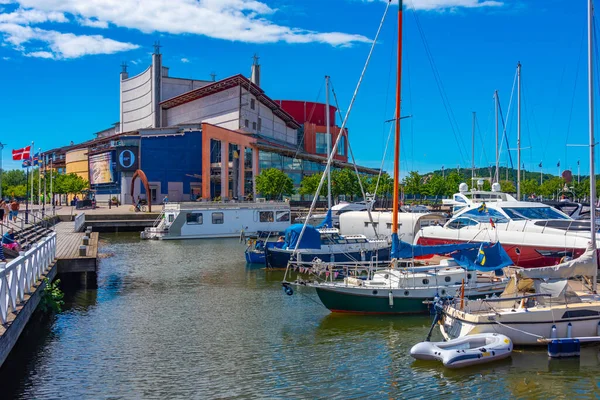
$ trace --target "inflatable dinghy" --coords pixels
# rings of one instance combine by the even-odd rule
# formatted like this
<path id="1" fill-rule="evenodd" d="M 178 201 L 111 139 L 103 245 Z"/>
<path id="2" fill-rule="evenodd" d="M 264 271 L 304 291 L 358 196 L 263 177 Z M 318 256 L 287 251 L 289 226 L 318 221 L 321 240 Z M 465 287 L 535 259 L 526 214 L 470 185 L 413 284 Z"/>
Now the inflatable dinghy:
<path id="1" fill-rule="evenodd" d="M 420 360 L 437 360 L 442 361 L 443 365 L 448 368 L 460 368 L 473 365 L 485 363 L 506 358 L 511 354 L 513 347 L 511 339 L 504 335 L 493 333 L 485 333 L 466 336 L 444 342 L 421 342 L 412 347 L 410 353 L 413 358 Z"/>

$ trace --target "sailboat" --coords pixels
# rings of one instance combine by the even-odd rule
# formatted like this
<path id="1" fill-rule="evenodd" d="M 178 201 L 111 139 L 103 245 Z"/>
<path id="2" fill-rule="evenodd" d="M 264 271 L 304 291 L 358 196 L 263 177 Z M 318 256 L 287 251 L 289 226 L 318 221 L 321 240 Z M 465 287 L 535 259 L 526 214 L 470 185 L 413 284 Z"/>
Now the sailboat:
<path id="1" fill-rule="evenodd" d="M 505 281 L 490 271 L 498 271 L 498 275 L 502 275 L 501 269 L 513 263 L 500 245 L 478 244 L 456 244 L 437 246 L 414 246 L 399 240 L 398 230 L 400 163 L 400 109 L 402 50 L 402 0 L 399 0 L 398 22 L 398 59 L 396 95 L 394 165 L 394 184 L 391 239 L 391 261 L 380 263 L 375 261 L 365 262 L 357 261 L 349 263 L 325 262 L 316 259 L 307 269 L 305 261 L 300 264 L 290 261 L 284 277 L 283 286 L 286 294 L 293 294 L 292 284 L 313 287 L 325 307 L 335 312 L 400 314 L 426 313 L 428 308 L 427 302 L 438 296 L 456 296 L 460 293 L 464 297 L 488 296 L 495 293 L 499 293 L 504 289 Z M 454 259 L 445 259 L 434 265 L 421 264 L 417 265 L 414 258 L 435 255 L 451 254 Z M 293 283 L 286 279 L 296 271 L 313 274 L 317 279 L 308 282 L 299 276 Z M 488 275 L 479 274 L 475 270 L 486 271 Z M 340 275 L 344 276 L 343 281 L 336 280 Z M 320 280 L 324 275 L 325 281 Z"/>
<path id="2" fill-rule="evenodd" d="M 596 244 L 595 209 L 593 206 L 590 210 L 590 238 L 588 249 L 576 259 L 563 262 L 554 266 L 519 270 L 511 279 L 510 283 L 500 297 L 473 301 L 450 302 L 441 309 L 441 332 L 445 338 L 452 339 L 469 335 L 494 332 L 507 335 L 517 345 L 545 345 L 557 339 L 575 339 L 579 342 L 600 342 L 600 297 L 597 292 L 598 254 Z M 594 136 L 593 45 L 593 1 L 588 0 L 588 84 L 590 183 L 590 199 L 596 199 L 595 168 L 594 152 L 595 142 Z M 575 277 L 583 277 L 581 281 L 574 280 Z"/>

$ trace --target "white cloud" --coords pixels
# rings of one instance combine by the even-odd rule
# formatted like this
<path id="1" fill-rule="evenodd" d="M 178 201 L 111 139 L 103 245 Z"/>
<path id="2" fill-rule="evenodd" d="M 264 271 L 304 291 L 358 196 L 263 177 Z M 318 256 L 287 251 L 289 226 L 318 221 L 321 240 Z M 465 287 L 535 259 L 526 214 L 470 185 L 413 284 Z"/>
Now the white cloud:
<path id="1" fill-rule="evenodd" d="M 504 6 L 504 2 L 493 0 L 409 0 L 404 2 L 404 6 L 418 10 L 444 10 L 462 8 L 498 7 Z M 373 2 L 378 0 L 362 0 L 366 2 Z M 379 0 L 386 2 L 389 0 Z"/>
<path id="2" fill-rule="evenodd" d="M 86 18 L 79 18 L 77 21 L 82 25 L 84 26 L 96 28 L 105 29 L 109 26 L 107 22 L 105 21 L 100 21 L 96 19 Z"/>
<path id="3" fill-rule="evenodd" d="M 18 8 L 12 12 L 8 13 L 0 13 L 0 22 L 20 24 L 27 25 L 48 22 L 55 22 L 64 23 L 69 21 L 64 14 L 60 12 Z"/>
<path id="4" fill-rule="evenodd" d="M 187 58 L 181 58 L 180 62 L 181 61 L 183 63 L 188 63 L 191 61 Z"/>
<path id="5" fill-rule="evenodd" d="M 9 23 L 0 23 L 0 33 L 4 33 L 4 40 L 23 53 L 27 56 L 45 58 L 62 59 L 77 58 L 85 55 L 98 54 L 109 54 L 138 48 L 139 46 L 129 43 L 120 42 L 97 35 L 77 35 L 70 33 L 65 33 Z M 42 42 L 48 47 L 44 49 L 25 49 L 25 44 L 30 44 L 33 42 Z"/>
<path id="6" fill-rule="evenodd" d="M 368 38 L 362 35 L 337 32 L 319 32 L 280 25 L 267 20 L 278 11 L 270 7 L 263 1 L 255 0 L 146 0 L 142 2 L 135 0 L 16 0 L 23 8 L 69 14 L 80 20 L 92 21 L 100 27 L 102 23 L 138 30 L 147 33 L 157 32 L 176 34 L 195 34 L 220 39 L 253 43 L 271 43 L 283 41 L 290 43 L 303 43 L 316 42 L 329 44 L 335 46 L 346 46 L 354 43 L 371 42 Z"/>
<path id="7" fill-rule="evenodd" d="M 6 61 L 7 61 L 11 59 L 10 57 L 5 57 L 7 56 L 1 58 Z"/>

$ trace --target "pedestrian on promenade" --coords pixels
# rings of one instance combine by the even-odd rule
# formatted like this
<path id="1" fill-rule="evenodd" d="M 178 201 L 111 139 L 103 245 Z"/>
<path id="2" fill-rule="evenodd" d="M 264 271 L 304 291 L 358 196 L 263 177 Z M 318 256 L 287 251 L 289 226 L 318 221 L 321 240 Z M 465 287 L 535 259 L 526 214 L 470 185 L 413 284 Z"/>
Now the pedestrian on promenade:
<path id="1" fill-rule="evenodd" d="M 162 203 L 165 204 L 169 202 L 168 197 L 168 195 L 164 195 L 166 196 L 164 197 Z"/>
<path id="2" fill-rule="evenodd" d="M 9 218 L 9 214 L 10 210 L 8 202 L 4 201 L 2 201 L 1 205 L 4 210 L 3 218 L 2 222 L 7 223 L 8 223 Z"/>
<path id="3" fill-rule="evenodd" d="M 11 227 L 2 237 L 1 244 L 2 242 L 2 246 L 12 250 L 14 250 L 18 252 L 22 250 L 20 246 L 16 240 L 14 235 L 14 231 Z"/>
<path id="4" fill-rule="evenodd" d="M 5 201 L 2 200 L 0 203 L 0 222 L 2 222 L 3 224 L 5 217 Z"/>
<path id="5" fill-rule="evenodd" d="M 10 213 L 9 218 L 13 220 L 14 223 L 18 222 L 17 221 L 18 213 L 20 206 L 16 199 L 13 199 L 12 203 L 10 205 Z"/>

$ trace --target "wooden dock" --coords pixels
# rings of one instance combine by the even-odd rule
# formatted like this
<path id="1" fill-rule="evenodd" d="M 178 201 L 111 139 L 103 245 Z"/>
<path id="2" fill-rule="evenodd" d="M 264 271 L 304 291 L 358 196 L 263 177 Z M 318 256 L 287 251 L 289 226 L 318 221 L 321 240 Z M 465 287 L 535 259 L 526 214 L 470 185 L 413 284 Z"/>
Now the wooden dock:
<path id="1" fill-rule="evenodd" d="M 58 274 L 82 272 L 97 272 L 97 264 L 98 242 L 99 236 L 98 232 L 91 232 L 89 243 L 85 256 L 79 255 L 79 249 L 82 244 L 85 232 L 74 232 L 74 222 L 60 222 L 54 227 L 57 234 L 57 240 L 56 257 L 58 264 Z"/>

